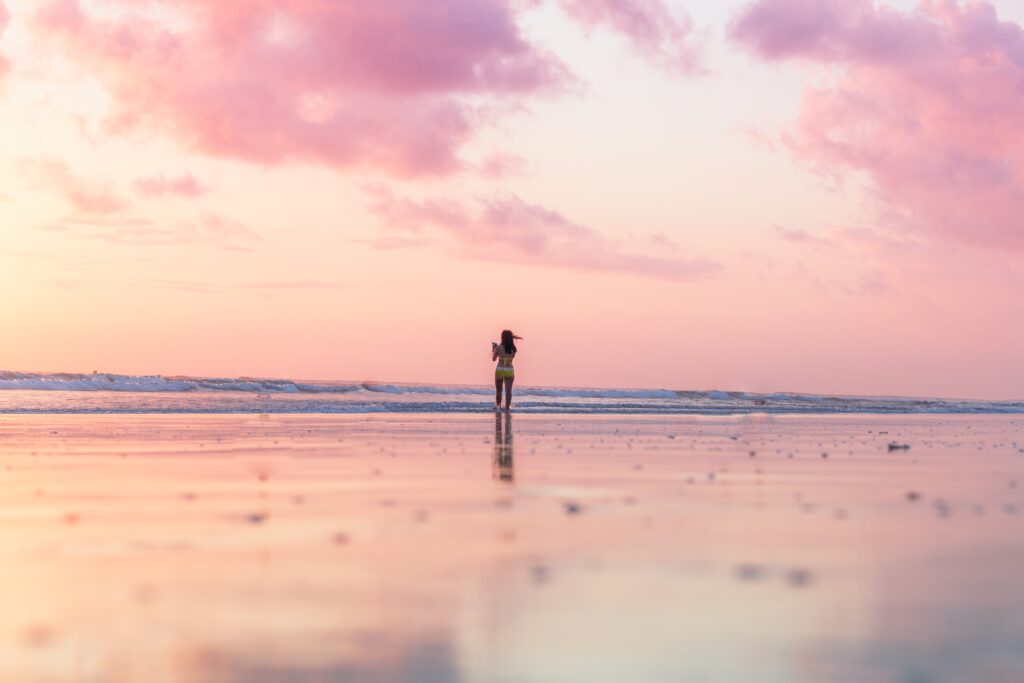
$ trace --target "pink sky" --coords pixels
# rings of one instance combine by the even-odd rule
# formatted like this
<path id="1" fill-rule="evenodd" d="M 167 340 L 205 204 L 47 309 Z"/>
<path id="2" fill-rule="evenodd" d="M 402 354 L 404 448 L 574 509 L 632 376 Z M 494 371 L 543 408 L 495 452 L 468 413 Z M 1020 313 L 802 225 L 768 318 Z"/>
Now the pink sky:
<path id="1" fill-rule="evenodd" d="M 0 321 L 0 369 L 261 376 L 487 384 L 490 342 L 506 326 L 526 337 L 518 364 L 520 381 L 531 384 L 1024 398 L 1024 169 L 1024 8 L 1014 1 L 873 0 L 388 0 L 0 0 Z"/>

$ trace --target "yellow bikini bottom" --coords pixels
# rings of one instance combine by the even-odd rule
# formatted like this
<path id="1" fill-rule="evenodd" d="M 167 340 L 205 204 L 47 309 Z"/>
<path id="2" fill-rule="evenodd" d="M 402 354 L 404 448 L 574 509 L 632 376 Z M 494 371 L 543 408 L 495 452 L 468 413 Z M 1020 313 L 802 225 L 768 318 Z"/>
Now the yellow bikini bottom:
<path id="1" fill-rule="evenodd" d="M 514 378 L 514 368 L 502 368 L 498 367 L 495 372 L 495 378 Z"/>

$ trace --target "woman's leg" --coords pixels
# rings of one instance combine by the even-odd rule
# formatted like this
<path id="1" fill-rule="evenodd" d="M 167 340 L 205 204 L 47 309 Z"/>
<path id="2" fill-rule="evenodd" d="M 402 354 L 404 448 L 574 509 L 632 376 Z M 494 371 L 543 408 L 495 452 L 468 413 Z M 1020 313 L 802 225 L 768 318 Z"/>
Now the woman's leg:
<path id="1" fill-rule="evenodd" d="M 496 392 L 496 407 L 500 407 L 501 405 L 502 394 L 503 378 L 496 376 L 495 380 Z"/>
<path id="2" fill-rule="evenodd" d="M 504 379 L 505 395 L 505 407 L 506 409 L 510 408 L 511 403 L 512 399 L 512 388 L 514 380 L 514 377 L 508 377 Z"/>

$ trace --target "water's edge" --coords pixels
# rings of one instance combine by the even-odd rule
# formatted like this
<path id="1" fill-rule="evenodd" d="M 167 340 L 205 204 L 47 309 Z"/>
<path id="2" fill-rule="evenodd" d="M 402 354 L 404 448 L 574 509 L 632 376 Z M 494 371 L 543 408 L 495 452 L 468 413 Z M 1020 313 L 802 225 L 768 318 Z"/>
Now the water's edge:
<path id="1" fill-rule="evenodd" d="M 94 413 L 98 414 L 261 413 L 480 413 L 493 411 L 493 387 L 337 382 L 313 382 L 256 378 L 210 378 L 57 373 L 35 373 L 0 371 L 0 414 Z M 832 396 L 794 393 L 763 393 L 653 389 L 610 389 L 515 387 L 515 410 L 526 413 L 731 415 L 742 414 L 1024 414 L 1024 401 L 991 401 L 927 398 Z"/>

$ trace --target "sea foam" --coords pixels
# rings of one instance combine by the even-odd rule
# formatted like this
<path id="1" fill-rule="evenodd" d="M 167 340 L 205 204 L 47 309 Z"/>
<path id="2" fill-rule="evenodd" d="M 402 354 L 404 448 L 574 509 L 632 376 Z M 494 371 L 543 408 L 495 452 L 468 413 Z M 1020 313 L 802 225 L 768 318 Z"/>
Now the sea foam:
<path id="1" fill-rule="evenodd" d="M 475 413 L 493 410 L 493 388 L 489 387 L 365 382 L 328 382 L 246 377 L 224 378 L 149 375 L 141 376 L 111 374 L 39 373 L 0 371 L 0 413 L 366 413 L 389 412 L 412 413 Z M 746 414 L 947 414 L 1024 413 L 1024 401 L 981 401 L 928 398 L 830 396 L 784 392 L 765 394 L 719 390 L 623 389 L 515 386 L 515 409 L 520 412 L 544 413 L 741 415 Z"/>

